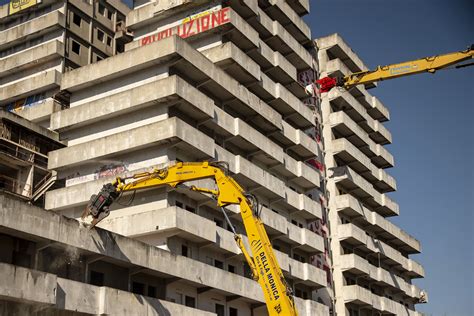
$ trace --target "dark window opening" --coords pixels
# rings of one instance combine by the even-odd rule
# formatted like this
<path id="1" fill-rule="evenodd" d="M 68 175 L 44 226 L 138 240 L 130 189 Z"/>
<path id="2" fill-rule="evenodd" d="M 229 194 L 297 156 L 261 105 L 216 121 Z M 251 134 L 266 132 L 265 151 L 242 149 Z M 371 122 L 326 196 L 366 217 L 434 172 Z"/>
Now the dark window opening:
<path id="1" fill-rule="evenodd" d="M 181 248 L 181 255 L 187 257 L 188 257 L 188 247 L 186 245 L 182 245 Z"/>
<path id="2" fill-rule="evenodd" d="M 148 286 L 148 296 L 151 297 L 155 298 L 157 297 L 156 294 L 156 287 L 152 286 Z"/>
<path id="3" fill-rule="evenodd" d="M 190 212 L 192 213 L 196 213 L 196 209 L 190 206 L 186 206 L 186 208 L 185 209 Z"/>
<path id="4" fill-rule="evenodd" d="M 216 225 L 223 228 L 223 226 L 224 228 L 223 221 L 216 218 L 214 218 L 214 221 Z"/>
<path id="5" fill-rule="evenodd" d="M 225 309 L 224 305 L 218 304 L 216 302 L 215 307 L 215 312 L 217 315 L 218 316 L 225 316 Z"/>
<path id="6" fill-rule="evenodd" d="M 132 285 L 132 292 L 136 294 L 143 295 L 144 295 L 145 284 L 137 282 L 133 282 Z"/>
<path id="7" fill-rule="evenodd" d="M 238 310 L 236 308 L 230 307 L 229 308 L 229 316 L 238 316 Z"/>
<path id="8" fill-rule="evenodd" d="M 99 5 L 98 10 L 101 15 L 105 16 L 105 6 L 103 4 L 99 3 Z"/>
<path id="9" fill-rule="evenodd" d="M 99 30 L 97 30 L 97 37 L 99 41 L 104 42 L 104 35 L 105 35 L 103 31 Z"/>
<path id="10" fill-rule="evenodd" d="M 235 273 L 235 266 L 231 265 L 228 265 L 228 271 L 232 273 Z"/>
<path id="11" fill-rule="evenodd" d="M 92 271 L 90 273 L 90 284 L 98 286 L 104 286 L 104 274 L 100 272 Z"/>
<path id="12" fill-rule="evenodd" d="M 120 43 L 116 43 L 116 47 L 117 53 L 121 53 L 124 52 L 124 45 Z"/>
<path id="13" fill-rule="evenodd" d="M 75 13 L 73 13 L 73 23 L 78 26 L 80 27 L 81 26 L 81 22 L 82 20 L 80 16 Z"/>
<path id="14" fill-rule="evenodd" d="M 175 204 L 177 207 L 183 208 L 183 203 L 182 203 L 178 201 L 176 201 Z"/>
<path id="15" fill-rule="evenodd" d="M 224 269 L 224 263 L 222 261 L 215 259 L 214 262 L 214 266 L 220 269 Z"/>
<path id="16" fill-rule="evenodd" d="M 185 305 L 189 307 L 195 308 L 195 299 L 194 297 L 186 296 L 185 297 Z"/>
<path id="17" fill-rule="evenodd" d="M 75 41 L 72 41 L 72 51 L 77 54 L 79 55 L 80 53 L 81 45 Z"/>
<path id="18" fill-rule="evenodd" d="M 97 62 L 103 60 L 103 58 L 99 56 L 96 56 L 96 60 Z"/>
<path id="19" fill-rule="evenodd" d="M 108 46 L 112 46 L 112 38 L 108 36 L 107 39 L 107 44 Z"/>
<path id="20" fill-rule="evenodd" d="M 112 20 L 113 13 L 109 10 L 107 10 L 107 18 L 110 20 Z"/>

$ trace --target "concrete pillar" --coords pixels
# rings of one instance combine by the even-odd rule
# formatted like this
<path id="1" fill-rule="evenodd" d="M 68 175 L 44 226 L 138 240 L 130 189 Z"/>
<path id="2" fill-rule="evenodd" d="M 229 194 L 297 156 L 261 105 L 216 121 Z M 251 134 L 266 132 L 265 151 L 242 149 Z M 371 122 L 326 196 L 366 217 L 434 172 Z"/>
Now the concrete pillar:
<path id="1" fill-rule="evenodd" d="M 20 170 L 17 175 L 17 189 L 16 193 L 20 194 L 27 197 L 31 197 L 33 188 L 33 183 L 34 167 L 32 164 L 31 166 L 27 166 Z"/>

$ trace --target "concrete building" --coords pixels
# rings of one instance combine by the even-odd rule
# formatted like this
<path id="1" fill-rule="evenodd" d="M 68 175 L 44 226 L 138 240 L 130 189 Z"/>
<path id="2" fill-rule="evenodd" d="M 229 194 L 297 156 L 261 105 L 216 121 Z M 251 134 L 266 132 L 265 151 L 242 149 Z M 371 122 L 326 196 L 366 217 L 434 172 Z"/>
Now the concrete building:
<path id="1" fill-rule="evenodd" d="M 321 172 L 306 161 L 320 158 L 321 146 L 314 137 L 316 111 L 304 90 L 302 78 L 310 81 L 316 78 L 314 57 L 309 50 L 312 44 L 309 29 L 298 14 L 307 12 L 300 3 L 239 1 L 140 2 L 127 17 L 127 28 L 134 33 L 134 41 L 127 44 L 125 53 L 67 72 L 62 78 L 60 91 L 69 96 L 69 108 L 52 114 L 50 127 L 68 142 L 68 147 L 50 152 L 48 167 L 66 180 L 65 187 L 47 192 L 46 209 L 74 218 L 79 217 L 91 195 L 117 175 L 124 176 L 181 161 L 221 160 L 229 162 L 230 170 L 241 185 L 258 197 L 262 205 L 262 216 L 287 279 L 295 293 L 301 315 L 327 314 L 330 310 L 318 296 L 318 290 L 327 286 L 327 274 L 318 258 L 325 253 L 325 239 L 312 227 L 324 217 L 320 201 Z M 161 188 L 136 193 L 128 206 L 116 204 L 110 217 L 101 223 L 101 227 L 161 249 L 184 262 L 181 267 L 164 260 L 168 270 L 138 271 L 123 269 L 122 264 L 99 259 L 86 265 L 84 277 L 88 283 L 129 291 L 220 315 L 265 315 L 262 290 L 250 279 L 249 270 L 219 210 L 209 197 L 183 189 L 173 190 Z M 245 233 L 238 210 L 230 207 L 228 212 L 239 232 Z"/>
<path id="2" fill-rule="evenodd" d="M 12 0 L 11 2 L 0 6 L 0 106 L 1 106 L 43 126 L 48 127 L 50 114 L 61 109 L 63 98 L 58 94 L 60 90 L 61 74 L 69 70 L 95 62 L 123 51 L 128 38 L 123 30 L 126 14 L 131 10 L 119 0 L 96 1 L 70 0 L 18 1 Z"/>
<path id="3" fill-rule="evenodd" d="M 387 217 L 399 215 L 399 206 L 388 197 L 387 193 L 396 190 L 396 182 L 385 170 L 394 166 L 394 158 L 383 146 L 392 142 L 392 137 L 389 131 L 384 127 L 383 122 L 389 120 L 389 111 L 377 98 L 368 93 L 366 87 L 358 86 L 348 90 L 334 89 L 322 96 L 323 136 L 327 177 L 327 192 L 329 196 L 329 220 L 333 269 L 335 311 L 337 315 L 354 315 L 361 316 L 378 314 L 417 315 L 414 306 L 426 297 L 418 287 L 412 284 L 412 279 L 424 277 L 424 270 L 419 263 L 409 258 L 410 254 L 420 253 L 420 242 L 390 222 Z M 334 34 L 317 40 L 320 74 L 321 78 L 330 75 L 343 75 L 368 69 L 338 34 Z"/>
<path id="4" fill-rule="evenodd" d="M 396 189 L 395 181 L 383 169 L 393 166 L 393 158 L 383 146 L 391 141 L 391 135 L 381 123 L 389 119 L 388 110 L 361 86 L 346 92 L 335 90 L 319 98 L 308 95 L 304 88 L 320 76 L 346 74 L 366 67 L 337 34 L 317 41 L 318 54 L 302 16 L 309 12 L 309 1 L 247 0 L 207 1 L 156 1 L 136 0 L 132 12 L 118 2 L 86 1 L 44 2 L 9 15 L 9 6 L 0 7 L 0 104 L 24 118 L 6 112 L 0 116 L 2 132 L 13 124 L 41 139 L 48 145 L 32 154 L 49 160 L 42 159 L 40 167 L 0 155 L 0 174 L 12 174 L 11 164 L 22 165 L 15 179 L 26 179 L 38 190 L 5 190 L 0 193 L 0 275 L 9 286 L 0 286 L 0 314 L 65 315 L 105 314 L 118 315 L 212 315 L 225 316 L 266 315 L 262 290 L 250 277 L 250 270 L 214 200 L 185 188 L 160 188 L 125 194 L 114 205 L 110 216 L 92 231 L 77 222 L 91 195 L 118 176 L 127 176 L 180 161 L 220 160 L 228 162 L 231 174 L 247 191 L 257 196 L 262 206 L 261 216 L 285 277 L 294 292 L 299 315 L 417 315 L 414 306 L 423 295 L 410 279 L 424 276 L 423 268 L 408 256 L 421 250 L 419 242 L 385 218 L 398 214 L 398 205 L 385 194 Z M 246 235 L 237 207 L 225 209 L 237 231 Z M 25 204 L 48 189 L 42 207 Z M 212 187 L 209 181 L 197 181 L 198 186 Z M 37 169 L 50 175 L 31 175 Z"/>

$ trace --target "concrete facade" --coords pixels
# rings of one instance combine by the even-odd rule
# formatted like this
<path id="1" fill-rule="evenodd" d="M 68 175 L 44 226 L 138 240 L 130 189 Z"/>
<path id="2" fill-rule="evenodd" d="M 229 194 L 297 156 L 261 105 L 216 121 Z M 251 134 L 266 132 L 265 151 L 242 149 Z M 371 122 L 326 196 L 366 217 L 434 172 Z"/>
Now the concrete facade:
<path id="1" fill-rule="evenodd" d="M 21 170 L 15 178 L 38 188 L 34 191 L 25 187 L 0 193 L 0 277 L 12 286 L 0 286 L 0 314 L 67 315 L 109 314 L 114 315 L 180 315 L 257 316 L 267 314 L 261 289 L 250 277 L 250 271 L 220 210 L 210 197 L 184 188 L 157 188 L 124 195 L 97 229 L 89 230 L 77 221 L 92 195 L 117 176 L 128 176 L 181 161 L 225 160 L 234 178 L 245 190 L 259 198 L 262 219 L 280 265 L 294 294 L 299 315 L 419 315 L 414 306 L 426 295 L 411 280 L 425 276 L 423 267 L 408 255 L 420 252 L 420 242 L 386 219 L 399 214 L 399 206 L 386 194 L 397 189 L 396 181 L 385 169 L 394 166 L 394 158 L 384 146 L 392 142 L 392 136 L 382 123 L 390 119 L 388 109 L 366 90 L 376 85 L 343 91 L 336 89 L 320 97 L 309 95 L 306 88 L 318 78 L 367 69 L 361 60 L 337 34 L 313 42 L 310 29 L 301 17 L 309 12 L 309 0 L 152 1 L 136 0 L 132 11 L 117 1 L 47 0 L 9 17 L 7 5 L 0 7 L 0 105 L 22 117 L 4 111 L 0 116 L 0 142 L 12 143 L 7 124 L 20 125 L 25 136 L 30 133 L 45 140 L 51 148 L 33 151 L 18 140 L 15 146 L 40 159 L 38 167 L 2 151 L 0 158 L 0 176 L 10 175 L 12 162 Z M 247 246 L 247 239 L 238 208 L 228 207 L 226 212 Z M 32 200 L 45 192 L 44 201 L 33 207 Z M 213 186 L 209 181 L 196 181 L 188 185 Z M 50 176 L 45 180 L 33 173 L 36 169 Z"/>
<path id="2" fill-rule="evenodd" d="M 127 29 L 134 33 L 134 41 L 126 45 L 124 53 L 64 74 L 61 83 L 61 91 L 69 97 L 69 108 L 52 114 L 50 126 L 68 142 L 68 147 L 50 152 L 48 167 L 66 181 L 65 187 L 46 193 L 46 209 L 74 218 L 79 216 L 92 194 L 117 175 L 128 175 L 179 161 L 223 160 L 227 162 L 234 177 L 244 188 L 258 197 L 262 207 L 262 217 L 287 280 L 294 291 L 301 315 L 328 314 L 330 308 L 318 292 L 327 286 L 327 273 L 323 267 L 327 244 L 326 237 L 319 229 L 323 216 L 320 170 L 314 167 L 316 159 L 322 159 L 322 145 L 316 135 L 318 113 L 311 98 L 304 92 L 304 85 L 316 78 L 316 55 L 310 52 L 312 42 L 309 29 L 294 8 L 282 1 L 257 3 L 253 1 L 178 1 L 141 4 L 127 16 Z M 194 275 L 175 276 L 172 282 L 165 282 L 159 298 L 221 315 L 266 315 L 261 289 L 253 281 L 220 211 L 209 197 L 182 188 L 175 190 L 161 188 L 137 193 L 129 206 L 116 205 L 110 217 L 101 223 L 100 227 L 143 242 L 185 260 L 188 270 L 202 269 L 197 286 Z M 237 208 L 229 208 L 227 212 L 239 232 L 246 234 Z M 88 273 L 102 273 L 107 280 L 116 271 L 99 268 Z M 153 277 L 139 284 L 142 295 Z"/>
<path id="3" fill-rule="evenodd" d="M 30 7 L 10 14 L 9 3 L 0 6 L 0 105 L 9 111 L 14 112 L 44 127 L 48 127 L 50 114 L 66 106 L 60 93 L 61 75 L 66 71 L 92 63 L 124 51 L 124 46 L 128 39 L 124 33 L 125 17 L 130 10 L 127 6 L 118 0 L 100 1 L 88 1 L 74 0 L 70 1 L 46 0 Z"/>
<path id="4" fill-rule="evenodd" d="M 381 102 L 366 90 L 372 87 L 357 86 L 349 90 L 335 89 L 322 95 L 323 135 L 327 176 L 327 191 L 329 198 L 329 220 L 333 269 L 332 277 L 335 305 L 334 310 L 337 315 L 355 315 L 359 316 L 379 314 L 412 315 L 419 315 L 414 306 L 426 298 L 426 293 L 411 283 L 412 279 L 424 277 L 423 267 L 408 256 L 420 252 L 421 248 L 419 241 L 390 222 L 386 217 L 399 215 L 399 206 L 388 197 L 387 193 L 396 190 L 396 181 L 386 172 L 386 168 L 394 167 L 394 158 L 383 146 L 392 142 L 391 133 L 381 124 L 389 119 L 389 112 Z M 320 76 L 343 75 L 368 69 L 338 34 L 334 34 L 317 40 Z"/>

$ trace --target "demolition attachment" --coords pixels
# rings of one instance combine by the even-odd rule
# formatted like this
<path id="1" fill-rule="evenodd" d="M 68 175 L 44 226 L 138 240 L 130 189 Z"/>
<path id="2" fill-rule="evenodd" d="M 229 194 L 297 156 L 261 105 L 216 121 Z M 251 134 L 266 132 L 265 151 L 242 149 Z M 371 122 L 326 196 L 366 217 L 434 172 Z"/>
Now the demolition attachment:
<path id="1" fill-rule="evenodd" d="M 110 205 L 118 198 L 120 194 L 117 190 L 116 185 L 109 183 L 105 184 L 97 195 L 92 195 L 81 217 L 84 220 L 87 216 L 91 215 L 93 219 L 90 228 L 92 228 L 105 218 L 110 215 Z"/>

